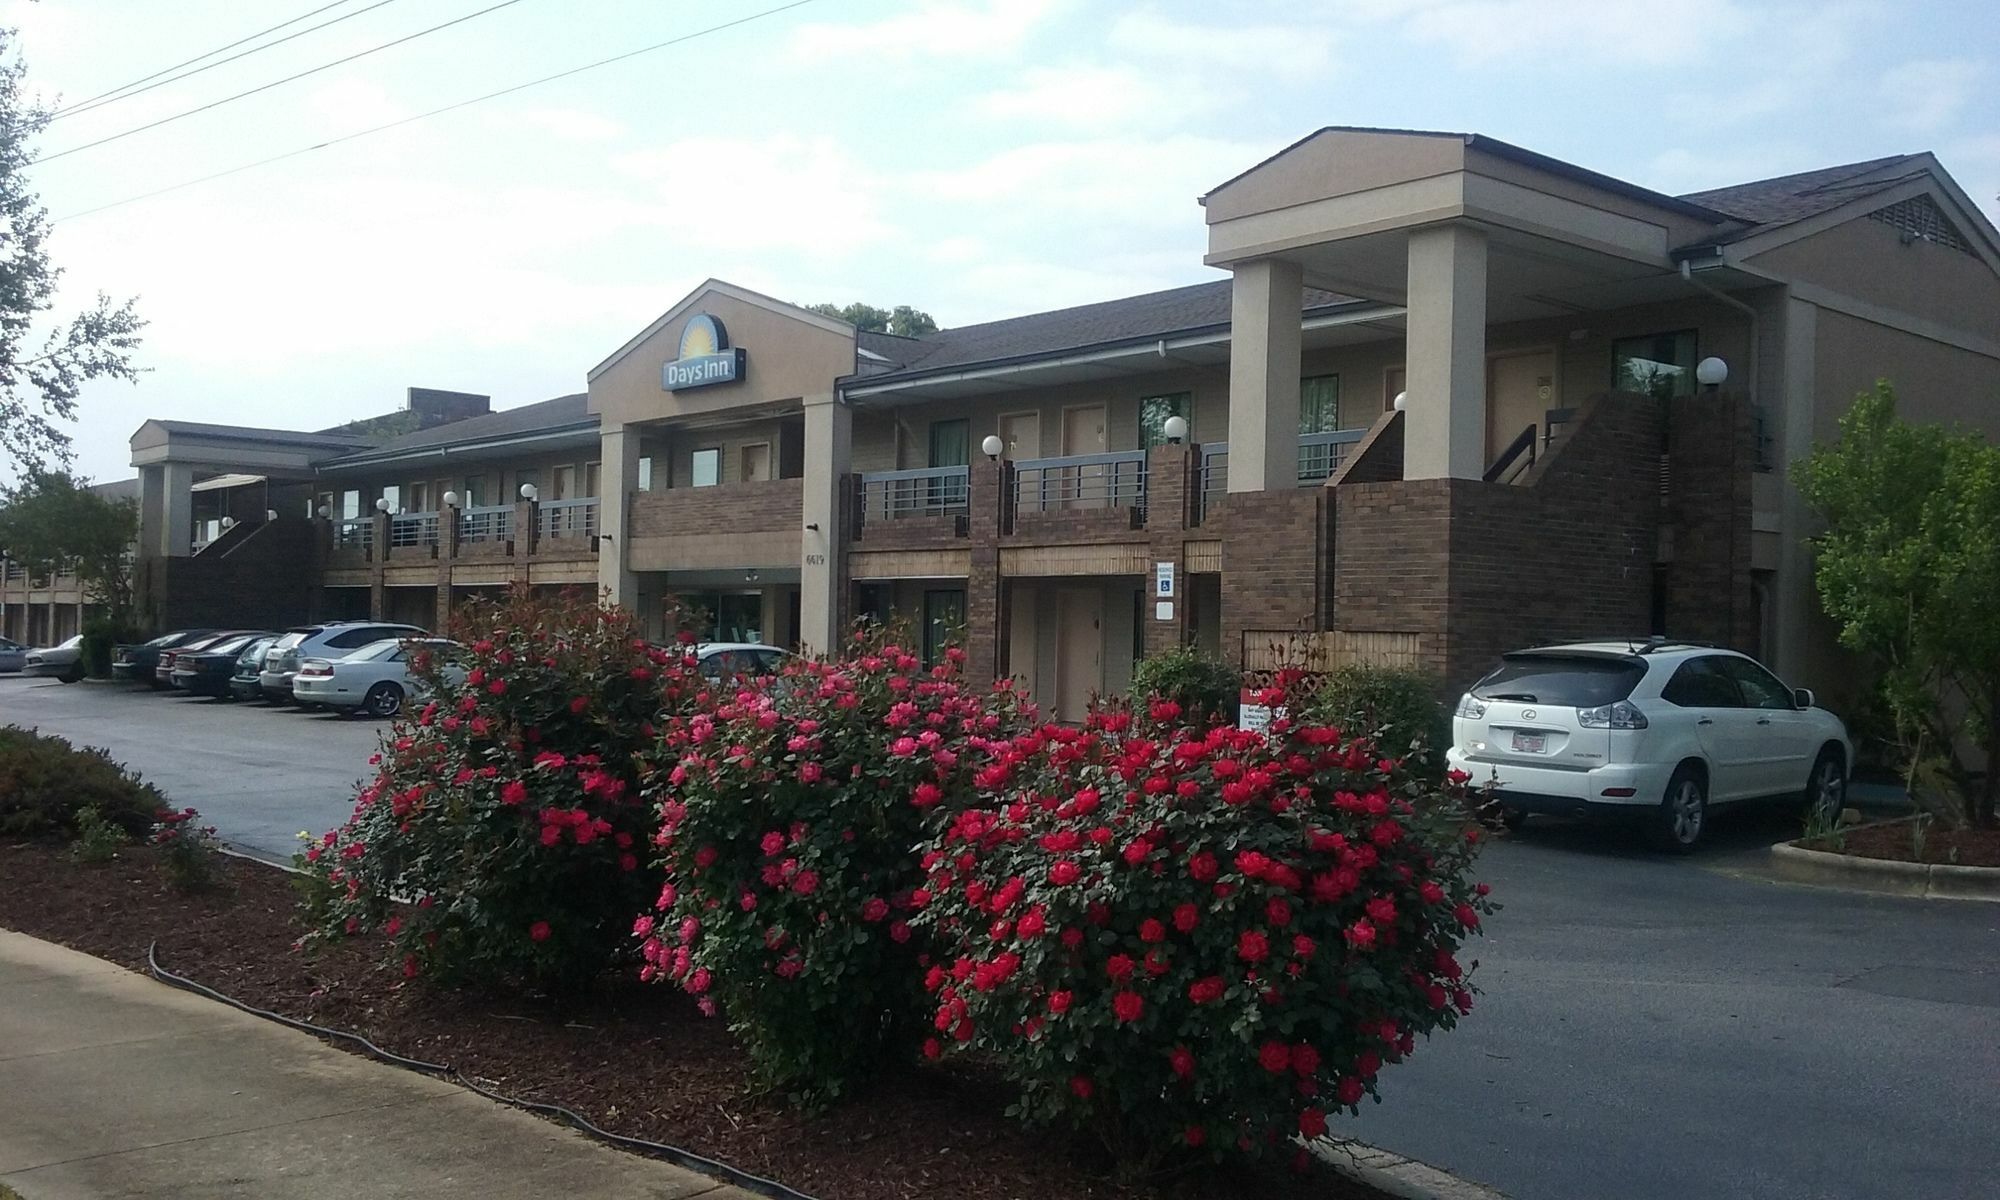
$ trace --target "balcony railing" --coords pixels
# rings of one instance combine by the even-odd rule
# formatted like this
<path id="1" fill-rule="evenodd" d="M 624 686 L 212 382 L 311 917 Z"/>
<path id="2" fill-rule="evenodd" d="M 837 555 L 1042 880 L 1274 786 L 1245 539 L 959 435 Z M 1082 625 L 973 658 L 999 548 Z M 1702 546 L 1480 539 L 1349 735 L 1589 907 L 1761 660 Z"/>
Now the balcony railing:
<path id="1" fill-rule="evenodd" d="M 1300 435 L 1297 470 L 1297 480 L 1300 486 L 1313 486 L 1339 472 L 1353 446 L 1365 436 L 1366 429 L 1356 428 Z"/>
<path id="2" fill-rule="evenodd" d="M 969 467 L 955 466 L 863 473 L 861 478 L 862 524 L 915 517 L 966 514 L 969 510 Z"/>
<path id="3" fill-rule="evenodd" d="M 1144 511 L 1147 497 L 1147 456 L 1144 450 L 1017 461 L 1015 465 L 1015 501 L 1017 513 L 1127 507 Z"/>
<path id="4" fill-rule="evenodd" d="M 1775 440 L 1766 409 L 1761 405 L 1752 405 L 1751 416 L 1754 447 L 1753 470 L 1760 472 L 1770 473 L 1775 467 Z"/>
<path id="5" fill-rule="evenodd" d="M 1202 456 L 1199 471 L 1199 495 L 1198 516 L 1205 515 L 1215 501 L 1219 500 L 1227 492 L 1228 474 L 1228 443 L 1203 443 L 1201 447 Z"/>
<path id="6" fill-rule="evenodd" d="M 374 519 L 370 517 L 353 517 L 335 522 L 333 528 L 334 547 L 366 550 L 372 547 L 374 535 Z"/>
<path id="7" fill-rule="evenodd" d="M 567 500 L 545 501 L 539 505 L 539 536 L 544 539 L 567 538 L 588 538 L 598 533 L 599 503 L 595 497 Z"/>
<path id="8" fill-rule="evenodd" d="M 514 506 L 510 505 L 467 507 L 459 510 L 460 543 L 495 543 L 509 540 L 513 535 Z"/>
<path id="9" fill-rule="evenodd" d="M 435 546 L 439 544 L 439 528 L 440 516 L 436 511 L 398 514 L 392 517 L 390 523 L 390 547 Z"/>

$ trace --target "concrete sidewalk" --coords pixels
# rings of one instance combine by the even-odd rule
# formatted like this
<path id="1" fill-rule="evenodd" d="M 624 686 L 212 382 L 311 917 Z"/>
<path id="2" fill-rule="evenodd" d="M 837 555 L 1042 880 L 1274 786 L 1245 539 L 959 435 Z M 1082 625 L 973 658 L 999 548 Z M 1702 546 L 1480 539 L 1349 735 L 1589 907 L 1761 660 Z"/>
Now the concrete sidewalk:
<path id="1" fill-rule="evenodd" d="M 483 1197 L 489 1200 L 574 1195 L 603 1200 L 760 1200 L 752 1194 L 674 1166 L 609 1149 L 584 1136 L 439 1081 L 333 1049 L 309 1036 L 164 985 L 107 962 L 0 929 L 0 1182 L 29 1200 L 105 1200 L 112 1197 Z"/>

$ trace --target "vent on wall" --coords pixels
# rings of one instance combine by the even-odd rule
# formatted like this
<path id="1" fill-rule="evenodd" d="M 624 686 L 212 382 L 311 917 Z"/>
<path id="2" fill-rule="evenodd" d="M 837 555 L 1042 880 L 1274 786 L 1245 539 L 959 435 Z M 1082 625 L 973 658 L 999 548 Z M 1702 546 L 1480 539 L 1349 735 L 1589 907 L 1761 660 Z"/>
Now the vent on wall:
<path id="1" fill-rule="evenodd" d="M 1919 195 L 1867 214 L 1869 218 L 1889 225 L 1903 235 L 1905 241 L 1921 239 L 1970 255 L 1974 253 L 1971 244 L 1930 196 Z"/>

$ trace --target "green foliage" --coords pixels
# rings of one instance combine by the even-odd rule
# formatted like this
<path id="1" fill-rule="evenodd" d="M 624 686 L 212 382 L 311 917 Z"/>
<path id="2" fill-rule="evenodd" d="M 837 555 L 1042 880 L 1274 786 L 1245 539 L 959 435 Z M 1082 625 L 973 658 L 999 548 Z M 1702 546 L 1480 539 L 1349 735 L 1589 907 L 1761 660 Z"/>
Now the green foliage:
<path id="1" fill-rule="evenodd" d="M 1377 1072 L 1412 1053 L 1416 1037 L 1451 1028 L 1473 1001 L 1458 949 L 1493 906 L 1467 874 L 1481 833 L 1459 801 L 1332 728 L 1274 721 L 1270 735 L 1222 726 L 1156 725 L 1101 711 L 1081 730 L 1050 727 L 1005 746 L 977 806 L 961 813 L 924 859 L 936 958 L 925 983 L 935 995 L 935 1031 L 925 1054 L 972 1052 L 996 1062 L 1022 1089 L 1015 1111 L 1030 1121 L 1091 1128 L 1130 1171 L 1150 1171 L 1174 1155 L 1265 1152 L 1328 1133 L 1328 1121 L 1375 1094 Z"/>
<path id="2" fill-rule="evenodd" d="M 189 807 L 177 811 L 165 810 L 160 813 L 152 837 L 153 844 L 160 849 L 162 868 L 172 886 L 186 894 L 215 888 L 222 879 L 219 857 L 220 844 L 215 827 L 200 825 L 197 809 Z"/>
<path id="3" fill-rule="evenodd" d="M 138 643 L 146 640 L 146 636 L 139 626 L 129 620 L 121 620 L 114 616 L 93 615 L 83 622 L 82 633 L 81 654 L 86 673 L 96 679 L 110 676 L 113 653 L 117 645 Z"/>
<path id="4" fill-rule="evenodd" d="M 822 303 L 806 306 L 809 311 L 847 322 L 862 330 L 905 337 L 914 337 L 937 332 L 938 326 L 929 313 L 901 304 L 892 309 L 883 309 L 861 302 L 855 302 L 844 306 Z"/>
<path id="5" fill-rule="evenodd" d="M 95 807 L 84 807 L 75 813 L 76 835 L 70 846 L 70 855 L 74 861 L 87 864 L 98 864 L 110 861 L 117 856 L 117 851 L 131 840 L 126 831 L 103 817 Z"/>
<path id="6" fill-rule="evenodd" d="M 933 814 L 964 804 L 986 739 L 1003 734 L 1011 706 L 989 705 L 960 681 L 961 650 L 926 672 L 914 653 L 869 631 L 838 660 L 793 660 L 782 677 L 727 697 L 666 729 L 661 764 L 646 786 L 660 813 L 660 845 L 667 886 L 633 931 L 641 939 L 645 978 L 671 980 L 696 997 L 706 1012 L 722 1012 L 748 1049 L 757 1081 L 810 1108 L 832 1101 L 913 1041 L 923 1005 L 918 962 L 924 943 L 911 930 L 921 876 L 912 848 L 925 837 Z"/>
<path id="7" fill-rule="evenodd" d="M 121 829 L 130 838 L 144 837 L 165 803 L 159 792 L 98 749 L 77 749 L 60 737 L 38 735 L 34 730 L 0 726 L 0 837 L 73 837 L 81 832 L 80 813 L 88 808 L 99 820 Z"/>
<path id="8" fill-rule="evenodd" d="M 1955 817 L 1976 824 L 1992 824 L 2000 772 L 1989 771 L 1978 786 L 1956 748 L 1961 741 L 1981 746 L 1988 761 L 2000 761 L 2000 449 L 1973 432 L 1903 422 L 1896 416 L 1894 390 L 1882 380 L 1842 417 L 1840 441 L 1817 449 L 1798 469 L 1796 483 L 1827 529 L 1817 540 L 1817 581 L 1824 609 L 1839 623 L 1842 644 L 1865 655 L 1881 669 L 1880 685 L 1910 762 L 1935 759 L 1964 800 Z"/>
<path id="9" fill-rule="evenodd" d="M 521 590 L 502 603 L 475 603 L 453 625 L 467 649 L 455 662 L 420 653 L 413 667 L 435 699 L 396 722 L 349 822 L 308 845 L 301 855 L 310 941 L 379 932 L 406 973 L 452 982 L 509 982 L 560 990 L 576 989 L 630 951 L 629 923 L 658 892 L 660 877 L 643 862 L 653 821 L 638 797 L 636 757 L 652 745 L 655 719 L 692 701 L 704 684 L 686 657 L 648 646 L 630 615 L 580 599 L 539 600 Z"/>
<path id="10" fill-rule="evenodd" d="M 1437 682 L 1423 673 L 1395 668 L 1349 665 L 1327 674 L 1302 702 L 1302 719 L 1372 738 L 1382 753 L 1405 761 L 1418 776 L 1434 785 L 1443 779 L 1445 753 L 1451 738 L 1449 715 L 1437 699 Z"/>
<path id="11" fill-rule="evenodd" d="M 132 577 L 128 557 L 137 533 L 137 506 L 129 499 L 108 499 L 90 488 L 87 482 L 64 472 L 30 469 L 19 483 L 0 491 L 0 547 L 10 560 L 22 564 L 32 576 L 46 576 L 73 567 L 88 600 L 107 607 L 112 622 L 128 623 L 132 604 Z"/>
<path id="12" fill-rule="evenodd" d="M 1134 697 L 1147 701 L 1167 700 L 1177 704 L 1190 719 L 1234 723 L 1238 715 L 1242 682 L 1240 674 L 1226 663 L 1205 654 L 1197 647 L 1183 645 L 1149 656 L 1134 666 L 1131 691 Z"/>
<path id="13" fill-rule="evenodd" d="M 130 362 L 143 326 L 130 301 L 118 306 L 101 293 L 94 304 L 65 323 L 57 321 L 38 351 L 27 341 L 53 308 L 60 271 L 51 264 L 47 245 L 51 223 L 29 176 L 36 153 L 33 142 L 49 121 L 49 111 L 24 93 L 25 66 L 15 54 L 16 33 L 0 28 L 0 229 L 6 230 L 6 253 L 0 263 L 0 458 L 22 472 L 73 459 L 69 436 L 58 424 L 76 420 L 76 400 L 85 382 L 100 378 L 136 379 L 138 371 Z"/>

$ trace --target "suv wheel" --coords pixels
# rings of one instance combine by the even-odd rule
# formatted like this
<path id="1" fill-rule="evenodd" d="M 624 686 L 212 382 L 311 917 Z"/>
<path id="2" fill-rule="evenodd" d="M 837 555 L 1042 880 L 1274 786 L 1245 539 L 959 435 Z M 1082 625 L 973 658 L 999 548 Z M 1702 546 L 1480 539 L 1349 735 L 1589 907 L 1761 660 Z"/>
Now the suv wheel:
<path id="1" fill-rule="evenodd" d="M 1697 846 L 1706 830 L 1706 786 L 1700 773 L 1689 766 L 1684 765 L 1677 769 L 1668 784 L 1660 806 L 1647 825 L 1648 840 L 1655 848 L 1675 853 L 1688 853 Z"/>
<path id="2" fill-rule="evenodd" d="M 1804 793 L 1808 818 L 1819 817 L 1829 820 L 1836 820 L 1845 805 L 1846 783 L 1843 758 L 1839 750 L 1830 746 L 1822 750 L 1808 779 Z"/>
<path id="3" fill-rule="evenodd" d="M 393 683 L 383 682 L 372 686 L 363 698 L 362 711 L 370 715 L 381 717 L 393 717 L 401 710 L 404 697 L 402 689 Z"/>

